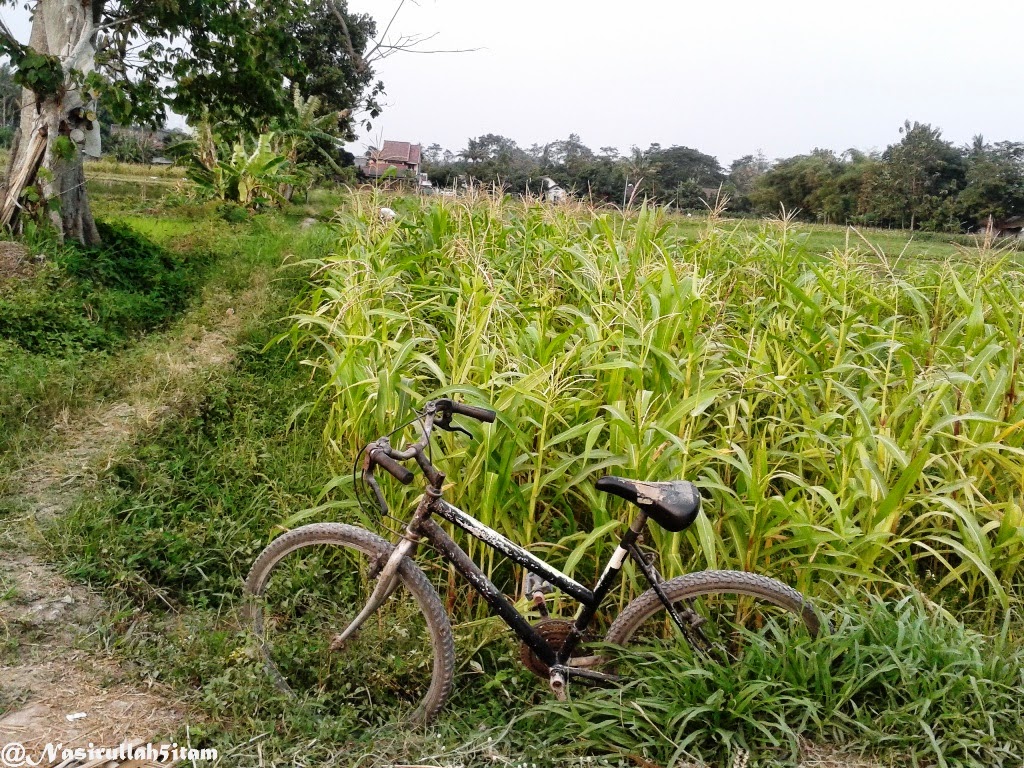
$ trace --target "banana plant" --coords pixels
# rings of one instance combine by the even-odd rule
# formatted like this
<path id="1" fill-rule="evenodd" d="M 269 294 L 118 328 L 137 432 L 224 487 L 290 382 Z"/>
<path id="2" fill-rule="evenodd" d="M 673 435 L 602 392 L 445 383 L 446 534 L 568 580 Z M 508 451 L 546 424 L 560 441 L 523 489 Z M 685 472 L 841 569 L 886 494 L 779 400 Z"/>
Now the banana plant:
<path id="1" fill-rule="evenodd" d="M 254 145 L 250 150 L 248 141 L 244 136 L 231 145 L 218 139 L 208 120 L 200 123 L 195 140 L 183 142 L 175 147 L 173 152 L 186 167 L 186 175 L 203 193 L 212 198 L 236 203 L 251 208 L 283 203 L 286 199 L 279 190 L 288 185 L 294 184 L 298 177 L 290 160 L 276 148 L 276 135 L 270 131 L 254 138 Z"/>

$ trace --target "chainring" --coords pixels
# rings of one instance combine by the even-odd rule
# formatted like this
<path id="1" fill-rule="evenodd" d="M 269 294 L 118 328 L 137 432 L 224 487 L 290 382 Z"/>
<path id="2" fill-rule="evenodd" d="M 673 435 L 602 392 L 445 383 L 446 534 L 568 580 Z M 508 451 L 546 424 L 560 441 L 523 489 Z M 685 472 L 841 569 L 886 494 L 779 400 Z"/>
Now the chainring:
<path id="1" fill-rule="evenodd" d="M 540 621 L 533 625 L 535 630 L 541 635 L 554 651 L 559 652 L 564 646 L 574 627 L 572 622 L 558 619 L 548 618 Z M 520 642 L 520 658 L 522 662 L 532 673 L 545 680 L 549 679 L 550 669 L 525 642 Z M 587 655 L 582 642 L 576 646 L 571 655 L 573 658 Z"/>

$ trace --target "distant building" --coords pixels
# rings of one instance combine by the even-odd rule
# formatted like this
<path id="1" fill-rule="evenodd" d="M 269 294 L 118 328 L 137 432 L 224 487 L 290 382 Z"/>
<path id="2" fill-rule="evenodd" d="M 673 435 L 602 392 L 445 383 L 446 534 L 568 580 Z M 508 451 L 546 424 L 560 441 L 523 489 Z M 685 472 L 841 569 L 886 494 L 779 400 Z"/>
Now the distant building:
<path id="1" fill-rule="evenodd" d="M 552 179 L 546 176 L 541 178 L 542 192 L 542 199 L 549 202 L 558 203 L 563 202 L 567 196 L 565 190 Z"/>
<path id="2" fill-rule="evenodd" d="M 356 162 L 362 173 L 369 178 L 379 178 L 391 172 L 399 178 L 419 179 L 422 149 L 421 145 L 404 142 L 386 140 L 381 148 L 377 150 L 371 150 L 363 163 Z"/>

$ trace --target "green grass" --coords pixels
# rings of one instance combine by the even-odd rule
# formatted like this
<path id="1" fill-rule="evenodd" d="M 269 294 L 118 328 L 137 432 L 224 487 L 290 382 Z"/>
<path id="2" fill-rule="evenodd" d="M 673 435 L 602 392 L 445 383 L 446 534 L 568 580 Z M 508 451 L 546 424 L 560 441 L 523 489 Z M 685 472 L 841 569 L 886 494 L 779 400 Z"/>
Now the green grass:
<path id="1" fill-rule="evenodd" d="M 306 371 L 285 360 L 284 350 L 261 354 L 270 336 L 266 324 L 242 335 L 235 369 L 212 372 L 144 444 L 135 447 L 108 471 L 103 488 L 61 520 L 54 534 L 60 556 L 74 563 L 72 574 L 83 580 L 129 593 L 137 602 L 152 606 L 163 601 L 199 607 L 216 606 L 239 597 L 241 583 L 253 560 L 284 520 L 313 504 L 330 477 L 317 424 L 302 418 L 292 427 L 292 416 L 316 394 Z"/>
<path id="2" fill-rule="evenodd" d="M 897 604 L 873 601 L 832 611 L 835 631 L 825 638 L 797 640 L 778 655 L 770 645 L 750 647 L 738 665 L 725 667 L 709 664 L 697 668 L 676 658 L 626 657 L 619 667 L 636 681 L 628 688 L 579 692 L 570 703 L 551 702 L 534 707 L 519 724 L 555 752 L 578 754 L 581 750 L 603 755 L 638 755 L 659 765 L 675 765 L 683 758 L 727 766 L 741 750 L 749 753 L 753 765 L 798 763 L 804 739 L 853 749 L 889 752 L 914 765 L 983 766 L 1019 764 L 1024 758 L 1024 653 L 1008 634 L 987 638 L 925 610 L 909 597 Z"/>
<path id="3" fill-rule="evenodd" d="M 57 248 L 43 270 L 32 279 L 7 284 L 0 295 L 0 338 L 28 352 L 55 357 L 65 357 L 85 351 L 109 349 L 160 326 L 180 313 L 198 289 L 202 273 L 211 258 L 207 253 L 195 252 L 185 255 L 164 249 L 140 237 L 130 228 L 99 222 L 99 228 L 103 241 L 103 246 L 91 248 L 72 246 Z"/>
<path id="4" fill-rule="evenodd" d="M 111 353 L 131 345 L 145 334 L 165 326 L 193 300 L 212 259 L 209 251 L 197 250 L 186 254 L 165 249 L 121 225 L 100 223 L 105 242 L 101 248 L 60 247 L 48 242 L 41 246 L 48 259 L 32 277 L 0 285 L 0 457 L 15 451 L 37 432 L 50 426 L 61 411 L 83 396 L 101 396 L 115 389 L 112 379 L 95 373 L 110 362 Z"/>

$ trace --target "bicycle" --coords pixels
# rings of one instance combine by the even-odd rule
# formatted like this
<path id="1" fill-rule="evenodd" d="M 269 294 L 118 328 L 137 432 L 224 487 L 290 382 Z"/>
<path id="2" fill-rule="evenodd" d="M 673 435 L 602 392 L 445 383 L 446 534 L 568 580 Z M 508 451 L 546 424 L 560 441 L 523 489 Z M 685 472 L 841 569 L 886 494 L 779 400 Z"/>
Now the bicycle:
<path id="1" fill-rule="evenodd" d="M 648 520 L 673 533 L 689 528 L 701 510 L 701 495 L 688 481 L 649 482 L 602 476 L 596 489 L 627 500 L 638 509 L 592 590 L 443 499 L 444 474 L 433 465 L 429 445 L 433 429 L 472 434 L 451 420 L 455 414 L 493 424 L 496 412 L 443 398 L 429 402 L 416 418 L 392 433 L 419 421 L 421 439 L 398 451 L 386 435 L 364 447 L 361 477 L 385 516 L 390 511 L 374 472 L 379 467 L 407 486 L 415 475 L 400 462 L 414 460 L 426 479 L 425 490 L 396 544 L 355 525 L 319 523 L 302 526 L 275 539 L 257 558 L 245 582 L 249 616 L 266 666 L 278 687 L 290 693 L 306 688 L 327 700 L 337 697 L 365 699 L 365 705 L 392 718 L 396 709 L 412 709 L 402 719 L 426 724 L 442 709 L 452 689 L 456 652 L 449 618 L 436 589 L 412 557 L 424 539 L 460 574 L 520 639 L 521 659 L 561 699 L 571 679 L 593 684 L 618 684 L 624 681 L 607 650 L 590 651 L 592 623 L 629 557 L 649 584 L 649 589 L 629 603 L 607 629 L 601 648 L 627 647 L 644 652 L 668 647 L 692 650 L 696 656 L 727 662 L 736 658 L 753 634 L 770 633 L 785 641 L 793 631 L 815 636 L 828 626 L 801 593 L 778 581 L 744 571 L 700 571 L 664 580 L 641 544 Z M 532 624 L 434 519 L 434 515 L 449 522 L 580 604 L 573 621 L 548 616 L 544 589 L 532 590 L 532 605 L 542 617 Z M 283 639 L 270 641 L 272 631 Z"/>

